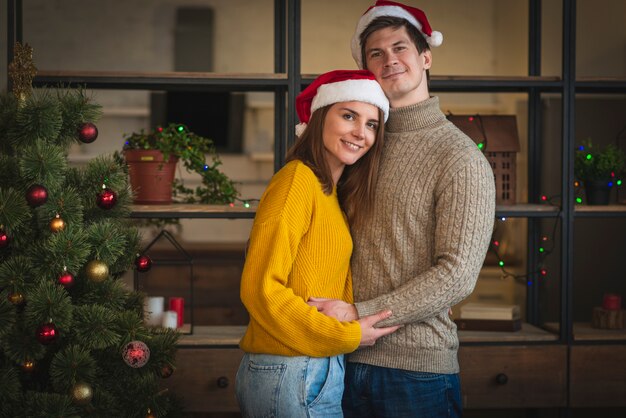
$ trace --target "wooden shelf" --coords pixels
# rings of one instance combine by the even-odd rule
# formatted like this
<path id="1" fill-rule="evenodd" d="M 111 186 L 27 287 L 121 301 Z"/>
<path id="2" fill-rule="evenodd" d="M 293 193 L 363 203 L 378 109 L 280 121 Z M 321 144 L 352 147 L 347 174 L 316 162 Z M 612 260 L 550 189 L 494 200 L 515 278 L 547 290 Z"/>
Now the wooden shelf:
<path id="1" fill-rule="evenodd" d="M 524 92 L 531 88 L 539 88 L 545 91 L 558 91 L 562 86 L 562 79 L 557 76 L 474 76 L 452 75 L 433 75 L 430 79 L 430 90 L 434 92 Z M 302 74 L 302 84 L 310 84 L 317 76 L 317 74 Z"/>
<path id="2" fill-rule="evenodd" d="M 496 205 L 496 216 L 499 217 L 558 217 L 560 208 L 556 206 L 541 204 L 536 204 L 520 203 L 522 204 L 510 205 Z"/>
<path id="3" fill-rule="evenodd" d="M 512 332 L 488 331 L 458 331 L 459 339 L 460 343 L 473 343 L 496 342 L 500 343 L 515 342 L 553 341 L 558 341 L 558 335 L 524 322 L 520 331 Z"/>
<path id="4" fill-rule="evenodd" d="M 194 326 L 192 335 L 183 335 L 179 342 L 179 346 L 184 347 L 210 346 L 214 347 L 229 346 L 238 346 L 240 340 L 243 336 L 247 326 Z M 460 343 L 491 342 L 519 342 L 542 341 L 556 341 L 559 336 L 529 324 L 523 323 L 522 330 L 515 332 L 462 331 L 458 331 Z"/>
<path id="5" fill-rule="evenodd" d="M 230 218 L 234 219 L 239 218 L 254 218 L 257 207 L 257 205 L 251 205 L 247 208 L 239 205 L 234 207 L 226 205 L 179 204 L 172 204 L 168 205 L 132 205 L 131 210 L 131 218 Z M 496 216 L 501 217 L 557 217 L 559 213 L 559 207 L 536 204 L 520 204 L 518 205 L 498 205 L 496 208 Z"/>
<path id="6" fill-rule="evenodd" d="M 626 341 L 626 329 L 617 330 L 593 328 L 589 322 L 575 322 L 573 325 L 573 335 L 574 341 Z M 548 329 L 558 334 L 560 328 L 559 323 L 550 322 L 545 324 L 546 329 Z"/>
<path id="7" fill-rule="evenodd" d="M 33 82 L 33 86 L 37 87 L 60 84 L 66 87 L 84 86 L 88 88 L 101 89 L 126 89 L 149 90 L 201 89 L 211 90 L 223 88 L 229 91 L 273 91 L 277 87 L 287 87 L 287 75 L 283 73 L 222 73 L 200 72 L 153 72 L 79 71 L 39 71 Z"/>
<path id="8" fill-rule="evenodd" d="M 254 218 L 256 210 L 256 205 L 251 205 L 247 208 L 239 205 L 232 207 L 228 205 L 183 204 L 170 204 L 168 205 L 132 205 L 130 217 L 133 218 L 209 218 L 229 219 Z"/>
<path id="9" fill-rule="evenodd" d="M 193 334 L 189 335 L 183 335 L 178 342 L 179 347 L 217 346 L 232 346 L 238 346 L 240 341 L 244 334 L 247 327 L 245 326 L 193 326 Z"/>
<path id="10" fill-rule="evenodd" d="M 622 217 L 626 216 L 626 205 L 576 205 L 575 208 L 575 217 Z"/>

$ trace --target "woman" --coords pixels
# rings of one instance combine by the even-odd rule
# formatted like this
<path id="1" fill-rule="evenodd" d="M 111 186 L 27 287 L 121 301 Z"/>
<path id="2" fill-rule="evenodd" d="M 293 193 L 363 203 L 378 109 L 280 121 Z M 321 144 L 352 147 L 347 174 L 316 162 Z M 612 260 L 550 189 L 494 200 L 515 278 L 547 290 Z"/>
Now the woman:
<path id="1" fill-rule="evenodd" d="M 296 98 L 296 107 L 300 120 L 298 140 L 289 152 L 286 165 L 275 174 L 261 199 L 252 230 L 241 282 L 241 298 L 250 315 L 250 323 L 240 345 L 245 352 L 237 375 L 236 392 L 243 415 L 247 417 L 340 417 L 344 366 L 343 353 L 352 352 L 361 345 L 372 345 L 379 337 L 395 331 L 398 327 L 374 328 L 375 323 L 390 316 L 388 311 L 350 322 L 342 322 L 321 313 L 305 302 L 312 296 L 339 298 L 352 304 L 352 286 L 349 266 L 352 244 L 348 223 L 358 228 L 364 213 L 372 206 L 372 191 L 383 141 L 383 126 L 388 114 L 389 104 L 382 90 L 369 71 L 338 70 L 321 75 Z"/>

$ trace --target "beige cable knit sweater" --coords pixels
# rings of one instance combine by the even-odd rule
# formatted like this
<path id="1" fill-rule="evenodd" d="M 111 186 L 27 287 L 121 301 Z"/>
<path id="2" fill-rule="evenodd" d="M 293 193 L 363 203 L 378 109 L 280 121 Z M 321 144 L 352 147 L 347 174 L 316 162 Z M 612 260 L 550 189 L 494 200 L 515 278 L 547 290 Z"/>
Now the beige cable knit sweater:
<path id="1" fill-rule="evenodd" d="M 358 350 L 349 356 L 349 361 L 407 370 L 437 373 L 457 373 L 459 369 L 457 357 L 458 341 L 456 326 L 449 316 L 449 308 L 467 297 L 473 290 L 491 238 L 495 212 L 495 187 L 492 169 L 474 142 L 449 122 L 441 111 L 437 96 L 415 105 L 392 109 L 386 125 L 386 141 L 376 191 L 376 204 L 367 228 L 353 231 L 354 249 L 352 261 L 354 296 L 360 317 L 390 308 L 394 314 L 384 325 L 405 324 L 396 333 L 379 339 L 374 346 Z"/>

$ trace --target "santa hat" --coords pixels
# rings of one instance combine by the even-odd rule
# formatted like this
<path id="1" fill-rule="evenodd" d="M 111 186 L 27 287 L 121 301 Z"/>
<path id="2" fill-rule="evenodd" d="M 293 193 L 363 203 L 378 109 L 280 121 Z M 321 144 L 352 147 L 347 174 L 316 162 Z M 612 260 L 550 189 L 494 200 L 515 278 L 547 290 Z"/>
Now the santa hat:
<path id="1" fill-rule="evenodd" d="M 436 47 L 442 44 L 443 40 L 443 35 L 439 32 L 432 30 L 424 12 L 422 10 L 392 1 L 379 0 L 366 11 L 358 21 L 351 43 L 351 48 L 353 57 L 359 68 L 363 68 L 360 37 L 362 33 L 372 21 L 379 17 L 386 16 L 402 18 L 406 19 L 412 25 L 417 28 L 431 47 Z"/>
<path id="2" fill-rule="evenodd" d="M 355 101 L 365 102 L 376 106 L 382 110 L 386 122 L 389 112 L 389 103 L 382 89 L 371 72 L 367 70 L 335 70 L 320 75 L 296 97 L 296 110 L 301 123 L 296 126 L 296 135 L 301 136 L 305 129 L 313 112 L 318 109 L 335 103 Z"/>

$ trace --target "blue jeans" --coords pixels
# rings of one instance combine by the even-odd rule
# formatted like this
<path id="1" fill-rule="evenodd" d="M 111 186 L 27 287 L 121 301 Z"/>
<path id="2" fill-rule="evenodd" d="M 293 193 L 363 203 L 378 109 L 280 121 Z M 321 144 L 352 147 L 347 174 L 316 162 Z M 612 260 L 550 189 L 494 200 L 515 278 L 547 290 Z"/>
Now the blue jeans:
<path id="1" fill-rule="evenodd" d="M 346 366 L 345 389 L 343 400 L 343 409 L 346 418 L 365 418 L 369 417 L 386 418 L 400 418 L 404 417 L 419 418 L 439 418 L 462 417 L 462 409 L 460 387 L 460 380 L 458 374 L 439 374 L 409 371 L 348 362 Z"/>
<path id="2" fill-rule="evenodd" d="M 274 355 L 246 353 L 241 361 L 236 380 L 236 394 L 243 417 L 300 418 L 343 418 L 341 403 L 344 387 L 345 364 L 343 355 L 333 357 L 317 358 L 304 356 L 292 357 Z"/>

